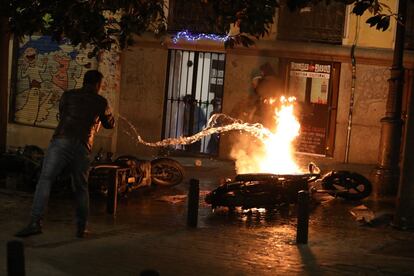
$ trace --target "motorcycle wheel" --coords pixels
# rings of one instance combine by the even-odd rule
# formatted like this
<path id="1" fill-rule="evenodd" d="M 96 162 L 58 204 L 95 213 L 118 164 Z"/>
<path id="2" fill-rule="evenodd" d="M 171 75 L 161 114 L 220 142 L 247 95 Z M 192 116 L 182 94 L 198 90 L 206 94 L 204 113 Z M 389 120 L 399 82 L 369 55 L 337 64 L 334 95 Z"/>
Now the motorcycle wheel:
<path id="1" fill-rule="evenodd" d="M 172 159 L 166 158 L 156 159 L 151 161 L 151 177 L 152 183 L 158 186 L 163 186 L 165 187 L 174 186 L 181 183 L 184 178 L 184 169 L 178 161 Z"/>
<path id="2" fill-rule="evenodd" d="M 349 200 L 360 200 L 367 197 L 371 194 L 372 190 L 372 185 L 370 181 L 362 175 L 357 173 L 353 173 L 346 171 L 332 171 L 324 176 L 322 179 L 322 187 L 327 190 L 331 190 L 335 192 L 329 192 L 329 194 L 333 196 L 337 196 Z"/>

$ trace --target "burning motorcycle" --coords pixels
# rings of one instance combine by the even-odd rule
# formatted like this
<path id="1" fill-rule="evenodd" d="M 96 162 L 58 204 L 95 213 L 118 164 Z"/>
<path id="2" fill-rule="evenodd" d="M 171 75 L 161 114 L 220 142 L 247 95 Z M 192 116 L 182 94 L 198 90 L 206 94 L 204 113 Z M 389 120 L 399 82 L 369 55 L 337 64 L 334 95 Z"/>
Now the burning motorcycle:
<path id="1" fill-rule="evenodd" d="M 206 195 L 205 200 L 214 209 L 218 207 L 227 207 L 231 209 L 238 207 L 245 209 L 256 208 L 264 208 L 271 209 L 278 205 L 296 203 L 297 199 L 297 195 L 300 190 L 308 191 L 312 194 L 317 193 L 327 193 L 335 197 L 339 197 L 348 200 L 360 200 L 369 196 L 372 190 L 372 183 L 362 175 L 354 172 L 344 171 L 331 171 L 322 175 L 319 168 L 312 163 L 309 166 L 309 173 L 301 174 L 274 174 L 264 173 L 242 174 L 237 175 L 234 180 L 230 179 L 220 186 Z"/>

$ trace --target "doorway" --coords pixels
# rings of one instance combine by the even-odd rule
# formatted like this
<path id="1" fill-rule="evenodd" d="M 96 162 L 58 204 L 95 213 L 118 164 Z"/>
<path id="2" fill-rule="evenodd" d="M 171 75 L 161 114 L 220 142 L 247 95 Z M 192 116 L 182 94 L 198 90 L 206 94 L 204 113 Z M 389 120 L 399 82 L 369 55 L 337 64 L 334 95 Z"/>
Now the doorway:
<path id="1" fill-rule="evenodd" d="M 190 136 L 200 132 L 204 129 L 209 119 L 213 114 L 221 112 L 222 107 L 225 61 L 225 53 L 220 53 L 191 51 L 171 49 L 169 53 L 166 99 L 164 110 L 163 138 L 177 138 L 183 136 Z M 195 154 L 204 154 L 214 156 L 218 154 L 219 140 L 218 134 L 204 137 L 200 140 L 190 145 L 177 145 L 172 148 L 177 151 Z"/>

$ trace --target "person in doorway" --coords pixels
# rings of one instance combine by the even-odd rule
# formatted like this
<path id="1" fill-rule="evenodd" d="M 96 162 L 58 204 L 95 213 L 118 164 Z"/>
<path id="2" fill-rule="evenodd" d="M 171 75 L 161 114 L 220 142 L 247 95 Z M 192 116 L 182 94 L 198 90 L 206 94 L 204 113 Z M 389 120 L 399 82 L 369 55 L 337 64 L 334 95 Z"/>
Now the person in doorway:
<path id="1" fill-rule="evenodd" d="M 220 134 L 215 133 L 211 134 L 210 139 L 207 146 L 207 152 L 214 155 L 218 153 L 219 139 L 219 135 Z M 212 99 L 210 103 L 213 105 L 213 110 L 210 115 L 210 119 L 213 115 L 218 114 L 221 112 L 221 98 L 216 97 Z M 220 121 L 219 124 L 218 126 L 220 126 Z"/>
<path id="2" fill-rule="evenodd" d="M 270 63 L 266 62 L 260 68 L 260 74 L 256 76 L 252 79 L 252 87 L 254 91 L 254 105 L 255 107 L 253 116 L 255 119 L 255 121 L 260 123 L 271 130 L 275 130 L 274 129 L 276 125 L 275 116 L 275 107 L 280 104 L 280 98 L 283 94 L 280 82 L 277 77 L 276 73 Z"/>
<path id="3" fill-rule="evenodd" d="M 199 104 L 196 99 L 192 95 L 188 94 L 183 97 L 184 109 L 183 120 L 184 118 L 183 129 L 183 133 L 185 136 L 189 136 L 193 135 L 202 131 L 206 123 L 206 116 L 204 111 Z M 200 140 L 186 147 L 190 151 L 199 153 L 201 150 L 201 142 Z"/>
<path id="4" fill-rule="evenodd" d="M 115 121 L 106 99 L 98 94 L 100 90 L 103 76 L 98 70 L 92 70 L 85 73 L 82 88 L 67 91 L 63 93 L 59 103 L 59 109 L 60 119 L 48 148 L 43 162 L 42 169 L 35 193 L 31 213 L 31 219 L 28 225 L 14 235 L 22 238 L 42 232 L 42 221 L 48 201 L 52 184 L 65 168 L 70 171 L 76 199 L 76 211 L 77 227 L 76 236 L 80 238 L 84 237 L 87 232 L 86 228 L 89 211 L 89 196 L 88 187 L 89 157 L 93 144 L 95 134 L 99 131 L 101 123 L 104 128 L 113 129 Z"/>

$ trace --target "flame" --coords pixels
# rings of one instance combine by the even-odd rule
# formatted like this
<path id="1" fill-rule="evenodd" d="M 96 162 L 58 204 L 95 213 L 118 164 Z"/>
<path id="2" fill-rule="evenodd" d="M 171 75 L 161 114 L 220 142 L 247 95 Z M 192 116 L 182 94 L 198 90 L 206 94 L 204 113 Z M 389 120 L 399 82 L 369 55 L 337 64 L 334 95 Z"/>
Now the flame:
<path id="1" fill-rule="evenodd" d="M 240 136 L 238 143 L 232 148 L 231 156 L 236 160 L 236 169 L 238 174 L 253 173 L 293 174 L 304 173 L 295 162 L 292 143 L 299 134 L 300 125 L 294 114 L 294 103 L 296 99 L 292 97 L 287 98 L 283 96 L 278 101 L 275 99 L 268 99 L 265 103 L 269 104 L 280 103 L 279 107 L 274 107 L 274 113 L 275 125 L 273 130 L 265 129 L 268 132 L 260 138 L 260 143 L 257 143 L 248 136 Z"/>
<path id="2" fill-rule="evenodd" d="M 295 139 L 299 135 L 300 125 L 294 114 L 294 103 L 296 99 L 292 97 L 287 98 L 283 96 L 280 98 L 281 106 L 279 109 L 275 107 L 276 130 L 263 141 L 264 145 L 264 155 L 259 162 L 259 172 L 281 174 L 291 174 L 300 173 L 301 171 L 294 159 L 292 144 Z"/>
<path id="3" fill-rule="evenodd" d="M 273 104 L 278 101 L 276 100 L 278 99 L 271 98 L 267 98 L 263 100 L 264 103 L 272 105 Z"/>

